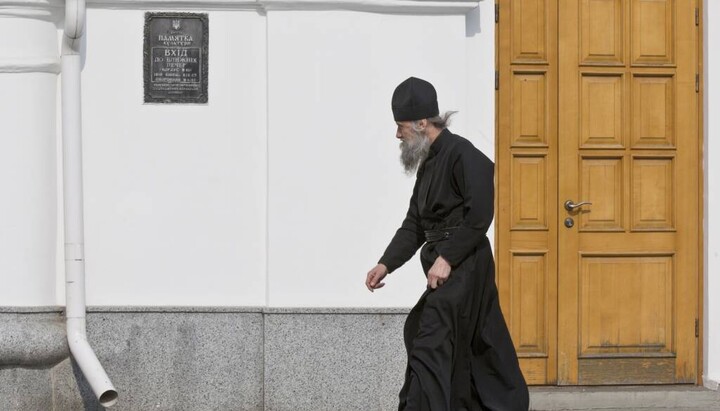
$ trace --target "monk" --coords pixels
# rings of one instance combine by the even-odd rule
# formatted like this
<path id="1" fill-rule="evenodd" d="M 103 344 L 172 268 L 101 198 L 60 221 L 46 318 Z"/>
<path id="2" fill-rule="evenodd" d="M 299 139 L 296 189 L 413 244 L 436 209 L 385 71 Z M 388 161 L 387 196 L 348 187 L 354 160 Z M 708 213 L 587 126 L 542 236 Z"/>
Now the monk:
<path id="1" fill-rule="evenodd" d="M 383 287 L 386 276 L 404 264 L 422 247 L 420 256 L 428 287 L 409 314 L 404 327 L 404 338 L 408 359 L 404 384 L 399 395 L 399 411 L 468 411 L 472 410 L 525 411 L 529 408 L 528 391 L 509 332 L 501 312 L 494 278 L 495 272 L 493 256 L 486 233 L 494 214 L 494 163 L 467 140 L 448 131 L 447 124 L 454 111 L 439 115 L 436 89 L 427 81 L 412 77 L 398 85 L 392 96 L 392 109 L 397 128 L 396 137 L 401 140 L 401 160 L 407 174 L 416 173 L 416 179 L 407 215 L 376 266 L 367 273 L 366 286 L 371 292 Z"/>

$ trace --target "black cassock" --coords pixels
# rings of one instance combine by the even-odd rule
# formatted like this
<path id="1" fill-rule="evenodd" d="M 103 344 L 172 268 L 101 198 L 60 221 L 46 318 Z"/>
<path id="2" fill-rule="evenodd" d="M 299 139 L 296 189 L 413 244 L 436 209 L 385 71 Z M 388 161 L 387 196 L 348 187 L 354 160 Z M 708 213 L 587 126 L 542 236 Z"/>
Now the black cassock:
<path id="1" fill-rule="evenodd" d="M 392 272 L 410 259 L 422 245 L 421 262 L 426 275 L 438 256 L 442 256 L 453 266 L 449 279 L 435 290 L 427 288 L 405 322 L 404 336 L 408 359 L 405 382 L 400 393 L 399 411 L 440 411 L 481 410 L 526 411 L 529 406 L 527 386 L 520 370 L 515 350 L 499 306 L 493 258 L 486 232 L 493 218 L 493 163 L 467 140 L 444 129 L 431 146 L 429 155 L 419 168 L 407 216 L 380 260 Z"/>

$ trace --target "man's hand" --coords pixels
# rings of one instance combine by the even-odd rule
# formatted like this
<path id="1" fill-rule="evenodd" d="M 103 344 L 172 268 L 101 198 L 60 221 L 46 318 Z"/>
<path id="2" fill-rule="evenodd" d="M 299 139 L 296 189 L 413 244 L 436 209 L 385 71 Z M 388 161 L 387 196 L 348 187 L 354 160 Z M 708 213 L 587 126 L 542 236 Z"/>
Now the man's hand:
<path id="1" fill-rule="evenodd" d="M 428 272 L 427 280 L 428 282 L 428 286 L 435 290 L 438 287 L 443 285 L 448 279 L 450 275 L 451 269 L 450 265 L 442 256 L 438 256 L 433 265 Z"/>
<path id="2" fill-rule="evenodd" d="M 366 287 L 372 292 L 376 289 L 382 288 L 386 284 L 382 282 L 382 281 L 388 273 L 387 267 L 383 264 L 378 264 L 367 273 L 366 283 Z"/>

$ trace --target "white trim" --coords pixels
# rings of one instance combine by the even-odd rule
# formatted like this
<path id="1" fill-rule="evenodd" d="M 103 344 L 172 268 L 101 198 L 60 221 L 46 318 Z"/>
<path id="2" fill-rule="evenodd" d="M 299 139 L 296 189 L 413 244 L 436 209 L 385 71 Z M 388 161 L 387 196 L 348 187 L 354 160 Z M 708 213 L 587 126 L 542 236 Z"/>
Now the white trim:
<path id="1" fill-rule="evenodd" d="M 703 150 L 704 182 L 703 227 L 704 257 L 703 288 L 703 339 L 702 343 L 703 361 L 703 384 L 710 389 L 717 389 L 720 382 L 720 278 L 716 275 L 720 269 L 720 197 L 720 190 L 717 185 L 720 166 L 720 145 L 716 139 L 720 134 L 720 122 L 715 114 L 720 103 L 720 77 L 714 74 L 720 66 L 720 54 L 717 50 L 720 39 L 720 30 L 711 23 L 720 19 L 720 4 L 715 0 L 705 0 L 703 10 L 703 72 L 702 77 L 703 85 Z"/>
<path id="2" fill-rule="evenodd" d="M 261 8 L 258 2 L 254 0 L 149 0 L 87 0 L 87 7 L 92 8 L 115 9 L 154 10 L 170 11 L 179 10 L 257 10 Z"/>
<path id="3" fill-rule="evenodd" d="M 444 1 L 440 0 L 433 1 L 413 0 L 206 0 L 87 0 L 88 7 L 93 8 L 121 9 L 164 10 L 258 10 L 262 11 L 275 10 L 346 10 L 389 13 L 451 14 L 464 14 L 479 6 L 479 0 Z"/>
<path id="4" fill-rule="evenodd" d="M 348 10 L 374 12 L 397 13 L 455 14 L 465 14 L 479 6 L 479 0 L 473 1 L 426 1 L 404 0 L 259 0 L 265 10 Z"/>
<path id="5" fill-rule="evenodd" d="M 59 74 L 61 65 L 60 59 L 56 57 L 33 57 L 29 58 L 0 58 L 0 73 L 44 73 Z"/>
<path id="6" fill-rule="evenodd" d="M 57 0 L 0 0 L 0 17 L 13 17 L 32 18 L 44 20 L 60 21 L 64 7 L 64 2 Z"/>

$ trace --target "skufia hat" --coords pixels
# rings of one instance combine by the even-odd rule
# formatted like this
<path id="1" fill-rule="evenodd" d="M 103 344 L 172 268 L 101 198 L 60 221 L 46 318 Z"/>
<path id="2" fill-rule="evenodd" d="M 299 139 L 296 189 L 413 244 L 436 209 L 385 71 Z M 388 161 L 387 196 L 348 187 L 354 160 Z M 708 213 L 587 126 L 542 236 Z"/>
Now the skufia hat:
<path id="1" fill-rule="evenodd" d="M 410 77 L 398 85 L 395 90 L 392 97 L 392 110 L 395 121 L 414 121 L 433 117 L 439 114 L 436 90 L 430 82 L 414 77 Z"/>

